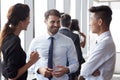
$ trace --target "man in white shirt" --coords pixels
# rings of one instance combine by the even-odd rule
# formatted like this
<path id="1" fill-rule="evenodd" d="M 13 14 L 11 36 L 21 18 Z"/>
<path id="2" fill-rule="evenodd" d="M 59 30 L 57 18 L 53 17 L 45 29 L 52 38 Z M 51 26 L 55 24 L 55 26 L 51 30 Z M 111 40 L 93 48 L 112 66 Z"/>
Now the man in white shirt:
<path id="1" fill-rule="evenodd" d="M 97 34 L 98 36 L 97 41 L 95 45 L 95 47 L 91 52 L 86 62 L 82 65 L 81 72 L 79 76 L 79 80 L 111 80 L 111 79 L 113 75 L 115 66 L 116 52 L 115 45 L 114 43 L 109 29 L 110 23 L 112 19 L 112 10 L 107 6 L 101 5 L 103 6 L 92 7 L 88 10 L 91 12 L 90 24 L 92 32 Z"/>

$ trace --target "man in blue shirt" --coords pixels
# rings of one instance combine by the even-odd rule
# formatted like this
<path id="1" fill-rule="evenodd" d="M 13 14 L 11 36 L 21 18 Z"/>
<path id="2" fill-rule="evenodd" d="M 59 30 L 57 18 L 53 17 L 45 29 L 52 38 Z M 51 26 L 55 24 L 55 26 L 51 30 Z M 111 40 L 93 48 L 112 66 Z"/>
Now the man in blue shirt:
<path id="1" fill-rule="evenodd" d="M 50 80 L 67 80 L 69 79 L 68 74 L 71 73 L 76 72 L 79 66 L 76 50 L 73 42 L 71 39 L 60 33 L 58 31 L 60 27 L 60 12 L 55 9 L 50 9 L 52 10 L 48 10 L 45 14 L 45 23 L 47 27 L 47 31 L 44 35 L 34 39 L 33 40 L 30 45 L 30 47 L 28 51 L 28 53 L 32 51 L 37 50 L 41 57 L 38 62 L 34 65 L 35 71 L 35 73 L 37 80 L 49 80 L 51 79 L 47 79 L 51 76 L 52 76 L 52 79 Z M 51 41 L 50 39 L 51 35 L 54 39 L 53 54 L 53 68 L 48 68 L 48 54 L 50 42 Z M 68 60 L 69 64 L 69 66 L 66 65 Z"/>

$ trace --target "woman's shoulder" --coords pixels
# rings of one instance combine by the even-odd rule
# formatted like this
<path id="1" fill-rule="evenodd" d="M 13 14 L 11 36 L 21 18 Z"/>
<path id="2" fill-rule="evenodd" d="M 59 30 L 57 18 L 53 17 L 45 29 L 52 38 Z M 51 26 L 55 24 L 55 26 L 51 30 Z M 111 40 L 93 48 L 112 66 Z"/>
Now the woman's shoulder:
<path id="1" fill-rule="evenodd" d="M 13 34 L 11 34 L 5 37 L 7 38 L 4 39 L 4 43 L 5 42 L 9 44 L 13 44 L 20 43 L 20 38 L 17 36 Z"/>
<path id="2" fill-rule="evenodd" d="M 6 36 L 3 42 L 2 47 L 3 50 L 6 49 L 6 51 L 10 49 L 11 50 L 20 45 L 20 41 L 19 37 L 18 37 L 14 35 L 10 35 Z"/>

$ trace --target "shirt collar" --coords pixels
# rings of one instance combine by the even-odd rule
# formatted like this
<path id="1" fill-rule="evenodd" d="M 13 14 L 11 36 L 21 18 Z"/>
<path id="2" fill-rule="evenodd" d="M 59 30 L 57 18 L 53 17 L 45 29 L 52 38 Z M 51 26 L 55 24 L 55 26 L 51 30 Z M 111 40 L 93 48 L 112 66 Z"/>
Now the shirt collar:
<path id="1" fill-rule="evenodd" d="M 110 31 L 109 31 L 107 31 L 98 36 L 97 40 L 95 41 L 98 43 L 107 36 L 112 34 L 110 34 Z"/>
<path id="2" fill-rule="evenodd" d="M 51 36 L 47 33 L 46 35 L 46 39 L 49 39 L 50 37 L 54 37 L 54 39 L 57 39 L 59 34 L 61 33 L 57 32 L 55 35 Z"/>
<path id="3" fill-rule="evenodd" d="M 71 30 L 67 27 L 61 26 L 60 30 L 61 29 L 64 29 Z"/>

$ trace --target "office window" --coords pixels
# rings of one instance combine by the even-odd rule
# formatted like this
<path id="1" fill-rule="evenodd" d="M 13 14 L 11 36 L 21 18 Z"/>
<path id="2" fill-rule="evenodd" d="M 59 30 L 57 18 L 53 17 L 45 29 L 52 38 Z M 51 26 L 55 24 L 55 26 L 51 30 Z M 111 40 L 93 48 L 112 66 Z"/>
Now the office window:
<path id="1" fill-rule="evenodd" d="M 34 13 L 34 18 L 35 26 L 34 27 L 35 31 L 34 34 L 35 32 L 35 37 L 37 37 L 44 33 L 45 33 L 46 29 L 46 26 L 44 22 L 44 14 L 47 10 L 47 0 L 43 0 L 39 1 L 40 0 L 34 0 L 34 10 L 35 8 Z"/>
<path id="2" fill-rule="evenodd" d="M 116 48 L 116 52 L 120 52 L 120 35 L 119 37 L 120 31 L 119 32 L 120 28 L 120 21 L 119 23 L 120 15 L 120 2 L 111 2 L 111 6 L 113 13 L 111 25 L 110 27 L 113 38 L 113 39 L 115 42 Z M 116 35 L 116 33 L 117 33 L 117 34 Z"/>
<path id="3" fill-rule="evenodd" d="M 109 5 L 109 3 L 107 2 L 98 2 L 94 1 L 93 4 L 94 6 L 105 5 Z"/>
<path id="4" fill-rule="evenodd" d="M 75 1 L 76 3 L 76 0 L 71 0 L 70 5 L 70 14 L 73 20 L 74 19 L 75 19 L 76 15 L 75 11 L 76 13 L 75 9 L 76 10 L 75 8 L 77 7 L 74 5 L 76 5 Z"/>
<path id="5" fill-rule="evenodd" d="M 56 0 L 56 9 L 60 11 L 60 12 L 64 12 L 64 0 Z"/>

